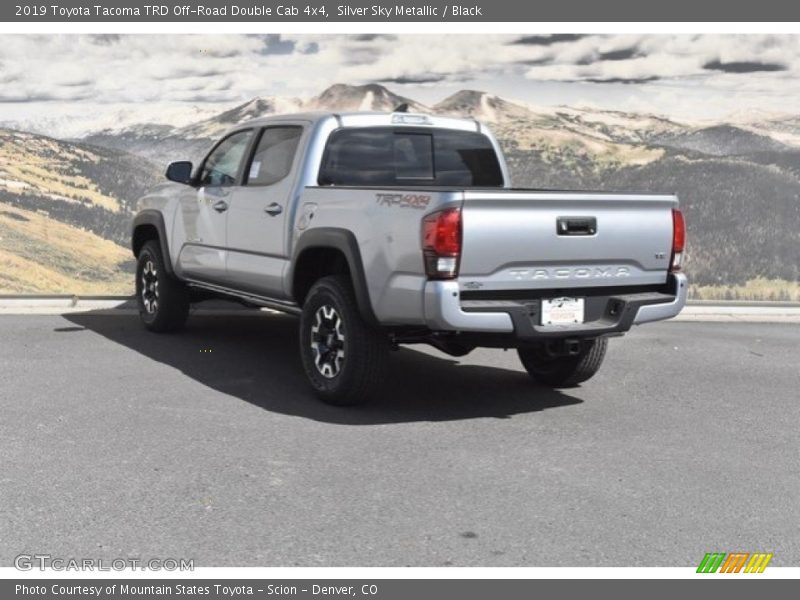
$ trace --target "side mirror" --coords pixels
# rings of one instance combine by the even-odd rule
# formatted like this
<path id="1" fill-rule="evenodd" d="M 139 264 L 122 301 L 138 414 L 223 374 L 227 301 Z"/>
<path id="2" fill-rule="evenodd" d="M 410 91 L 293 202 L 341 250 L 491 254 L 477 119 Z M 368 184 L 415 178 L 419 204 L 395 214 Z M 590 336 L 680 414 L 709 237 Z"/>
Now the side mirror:
<path id="1" fill-rule="evenodd" d="M 191 181 L 191 175 L 193 166 L 190 161 L 177 161 L 169 164 L 166 172 L 166 176 L 168 180 L 183 184 L 189 184 Z"/>

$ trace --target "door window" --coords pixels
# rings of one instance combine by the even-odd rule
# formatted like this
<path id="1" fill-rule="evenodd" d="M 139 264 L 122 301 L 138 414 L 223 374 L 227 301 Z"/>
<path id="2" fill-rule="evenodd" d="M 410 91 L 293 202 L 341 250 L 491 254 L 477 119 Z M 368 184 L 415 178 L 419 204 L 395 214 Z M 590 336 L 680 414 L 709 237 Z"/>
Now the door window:
<path id="1" fill-rule="evenodd" d="M 216 146 L 205 160 L 198 183 L 203 186 L 230 186 L 236 183 L 238 170 L 249 144 L 252 134 L 251 129 L 231 134 Z"/>
<path id="2" fill-rule="evenodd" d="M 302 126 L 279 126 L 265 129 L 262 133 L 251 161 L 246 173 L 246 185 L 271 185 L 280 181 L 289 175 L 292 169 L 295 155 L 302 132 Z"/>

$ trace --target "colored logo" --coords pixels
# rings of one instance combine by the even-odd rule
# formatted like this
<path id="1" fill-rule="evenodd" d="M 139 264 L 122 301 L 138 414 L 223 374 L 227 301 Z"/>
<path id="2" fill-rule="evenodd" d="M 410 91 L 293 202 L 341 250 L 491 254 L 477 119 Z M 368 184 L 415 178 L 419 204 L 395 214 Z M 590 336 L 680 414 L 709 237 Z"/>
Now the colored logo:
<path id="1" fill-rule="evenodd" d="M 696 572 L 699 573 L 763 573 L 773 556 L 773 553 L 748 553 L 738 552 L 736 553 L 706 553 L 699 565 Z"/>

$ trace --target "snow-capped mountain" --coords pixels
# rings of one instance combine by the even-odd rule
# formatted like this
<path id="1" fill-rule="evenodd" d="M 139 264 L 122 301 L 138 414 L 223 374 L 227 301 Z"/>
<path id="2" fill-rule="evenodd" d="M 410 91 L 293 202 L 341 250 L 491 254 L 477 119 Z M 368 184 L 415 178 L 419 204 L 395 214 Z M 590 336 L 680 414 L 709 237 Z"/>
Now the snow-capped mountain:
<path id="1" fill-rule="evenodd" d="M 433 112 L 443 115 L 474 118 L 487 123 L 493 123 L 517 119 L 529 119 L 534 116 L 530 109 L 523 104 L 514 102 L 486 92 L 471 90 L 461 90 L 434 105 Z"/>
<path id="2" fill-rule="evenodd" d="M 165 164 L 176 159 L 199 161 L 222 132 L 249 119 L 270 114 L 309 111 L 392 110 L 405 103 L 411 111 L 474 118 L 490 125 L 502 146 L 516 187 L 664 191 L 680 194 L 690 227 L 689 273 L 697 284 L 740 283 L 758 276 L 796 280 L 800 254 L 796 228 L 800 190 L 800 115 L 752 114 L 715 122 L 682 122 L 656 115 L 579 106 L 538 106 L 477 90 L 462 90 L 430 107 L 375 84 L 355 86 L 338 84 L 309 99 L 260 97 L 212 112 L 190 109 L 180 116 L 141 106 L 141 120 L 120 112 L 87 114 L 85 120 L 57 126 L 53 120 L 27 124 L 27 129 L 69 131 L 72 140 L 61 141 L 16 131 L 0 135 L 0 203 L 18 234 L 36 220 L 75 229 L 63 232 L 65 236 L 84 239 L 78 228 L 106 240 L 124 244 L 132 205 L 145 186 L 161 177 Z M 7 246 L 4 260 L 14 262 L 18 280 L 12 289 L 38 290 L 39 272 Z M 115 259 L 91 267 L 111 289 L 123 280 Z M 58 252 L 41 251 L 40 266 L 49 268 Z"/>
<path id="3" fill-rule="evenodd" d="M 429 108 L 408 98 L 400 96 L 377 84 L 355 86 L 336 84 L 325 90 L 319 95 L 305 101 L 297 98 L 258 97 L 219 113 L 182 127 L 173 127 L 151 123 L 146 123 L 119 129 L 106 129 L 89 133 L 82 138 L 85 142 L 138 154 L 163 165 L 178 156 L 190 160 L 199 160 L 211 143 L 227 130 L 239 123 L 255 118 L 270 115 L 322 110 L 331 111 L 351 111 L 360 110 L 391 111 L 403 104 L 408 104 L 411 112 L 431 112 Z"/>
<path id="4" fill-rule="evenodd" d="M 185 106 L 165 105 L 157 104 L 138 104 L 110 110 L 107 105 L 99 104 L 83 105 L 76 109 L 59 111 L 55 109 L 47 117 L 34 119 L 29 117 L 15 118 L 7 117 L 0 122 L 0 127 L 31 132 L 59 139 L 76 139 L 100 132 L 117 133 L 129 130 L 135 131 L 142 128 L 162 127 L 171 129 L 192 124 L 218 113 L 218 109 L 193 105 Z"/>
<path id="5" fill-rule="evenodd" d="M 223 112 L 193 124 L 177 129 L 174 134 L 188 139 L 207 138 L 213 138 L 218 136 L 226 130 L 235 125 L 254 118 L 270 115 L 297 112 L 302 109 L 303 103 L 300 99 L 294 98 L 268 97 L 258 97 Z"/>
<path id="6" fill-rule="evenodd" d="M 347 111 L 364 110 L 391 111 L 406 103 L 409 111 L 473 118 L 489 124 L 501 140 L 520 149 L 540 152 L 556 161 L 564 157 L 593 165 L 592 169 L 647 164 L 663 156 L 665 147 L 685 151 L 698 151 L 713 155 L 742 154 L 767 151 L 779 151 L 787 146 L 800 148 L 800 117 L 762 115 L 759 121 L 747 124 L 705 123 L 684 123 L 653 114 L 606 110 L 590 107 L 538 106 L 477 90 L 460 90 L 431 107 L 395 93 L 380 84 L 354 85 L 334 84 L 309 100 L 268 96 L 255 98 L 218 113 L 179 127 L 161 123 L 142 123 L 126 127 L 96 131 L 85 136 L 83 141 L 141 155 L 162 165 L 179 157 L 197 161 L 217 137 L 234 125 L 259 116 L 302 111 Z"/>
<path id="7" fill-rule="evenodd" d="M 800 147 L 800 115 L 771 115 L 767 117 L 743 121 L 739 126 L 755 133 L 768 136 L 782 143 L 796 147 Z"/>
<path id="8" fill-rule="evenodd" d="M 331 86 L 318 95 L 312 98 L 303 105 L 304 110 L 371 111 L 389 112 L 403 104 L 407 104 L 409 112 L 431 112 L 428 107 L 411 99 L 395 94 L 382 85 L 377 84 L 357 85 L 336 84 Z"/>
<path id="9" fill-rule="evenodd" d="M 765 137 L 784 145 L 800 148 L 800 115 L 742 113 L 717 122 L 687 123 L 651 114 L 607 110 L 590 107 L 538 106 L 477 90 L 461 90 L 430 107 L 394 92 L 381 85 L 373 83 L 364 85 L 334 84 L 314 97 L 306 99 L 271 96 L 257 97 L 222 111 L 195 106 L 183 107 L 151 105 L 131 107 L 105 112 L 98 107 L 79 114 L 54 115 L 41 120 L 5 120 L 0 126 L 40 133 L 63 139 L 81 138 L 85 141 L 158 158 L 163 153 L 156 146 L 174 150 L 189 141 L 201 147 L 235 124 L 260 116 L 316 110 L 353 111 L 359 110 L 390 111 L 405 103 L 411 111 L 474 118 L 489 124 L 497 131 L 502 131 L 513 122 L 524 124 L 524 129 L 533 135 L 542 130 L 552 132 L 545 136 L 573 140 L 577 137 L 592 143 L 648 144 L 662 142 L 666 145 L 690 149 L 700 143 L 703 148 L 728 147 L 732 133 L 728 126 L 755 134 L 750 140 L 756 149 L 768 149 L 770 145 Z M 747 150 L 749 141 L 738 135 Z"/>

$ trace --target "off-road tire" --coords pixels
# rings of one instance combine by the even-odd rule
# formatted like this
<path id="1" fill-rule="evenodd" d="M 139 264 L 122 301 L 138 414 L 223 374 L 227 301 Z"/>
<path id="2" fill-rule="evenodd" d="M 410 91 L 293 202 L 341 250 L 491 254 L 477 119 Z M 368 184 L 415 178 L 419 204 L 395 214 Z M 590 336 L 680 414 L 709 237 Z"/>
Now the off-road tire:
<path id="1" fill-rule="evenodd" d="M 585 346 L 580 354 L 573 356 L 547 357 L 540 349 L 532 348 L 524 348 L 518 349 L 518 355 L 523 365 L 531 377 L 539 383 L 556 388 L 562 388 L 573 387 L 588 380 L 597 373 L 604 359 L 606 353 L 608 341 L 605 337 L 585 342 Z"/>
<path id="2" fill-rule="evenodd" d="M 167 273 L 159 244 L 156 240 L 149 240 L 142 247 L 137 258 L 136 279 L 136 292 L 137 304 L 141 320 L 147 329 L 156 332 L 171 332 L 180 330 L 185 324 L 189 311 L 189 292 L 187 286 Z"/>
<path id="3" fill-rule="evenodd" d="M 365 322 L 361 316 L 350 281 L 347 277 L 336 275 L 323 277 L 313 285 L 304 301 L 299 330 L 301 360 L 308 379 L 316 395 L 326 403 L 339 406 L 349 406 L 361 404 L 368 400 L 384 380 L 388 360 L 389 344 L 387 336 L 378 329 Z"/>

